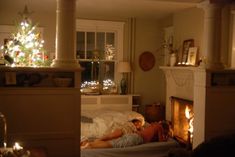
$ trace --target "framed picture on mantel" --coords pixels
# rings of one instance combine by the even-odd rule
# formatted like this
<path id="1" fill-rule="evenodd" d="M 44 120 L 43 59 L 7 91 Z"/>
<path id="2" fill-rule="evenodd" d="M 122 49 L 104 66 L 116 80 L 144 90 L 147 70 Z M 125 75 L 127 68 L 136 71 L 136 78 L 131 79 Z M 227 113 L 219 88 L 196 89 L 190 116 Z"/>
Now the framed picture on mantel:
<path id="1" fill-rule="evenodd" d="M 194 47 L 194 40 L 192 39 L 187 39 L 189 40 L 184 40 L 183 43 L 182 52 L 181 65 L 186 65 L 188 57 L 189 48 L 192 47 Z"/>
<path id="2" fill-rule="evenodd" d="M 198 48 L 196 47 L 190 47 L 188 52 L 188 56 L 186 65 L 193 66 L 197 65 L 196 64 L 197 56 L 197 52 Z"/>

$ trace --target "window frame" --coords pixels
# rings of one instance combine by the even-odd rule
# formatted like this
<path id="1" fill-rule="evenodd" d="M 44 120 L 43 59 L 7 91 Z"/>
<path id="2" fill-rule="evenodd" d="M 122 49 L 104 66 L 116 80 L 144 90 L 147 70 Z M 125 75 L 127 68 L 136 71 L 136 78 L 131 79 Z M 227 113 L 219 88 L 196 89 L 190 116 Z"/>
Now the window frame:
<path id="1" fill-rule="evenodd" d="M 117 84 L 119 79 L 120 80 L 122 75 L 121 74 L 117 72 L 117 66 L 116 66 L 118 62 L 123 60 L 123 46 L 124 40 L 123 36 L 124 32 L 124 22 L 111 21 L 93 20 L 81 19 L 77 19 L 76 22 L 76 35 L 78 31 L 83 32 L 96 32 L 95 35 L 96 37 L 96 33 L 99 32 L 111 32 L 115 33 L 115 43 L 114 43 L 116 51 L 115 58 L 114 60 L 110 60 L 114 62 L 114 80 Z M 79 59 L 79 61 L 91 61 L 91 59 Z M 108 60 L 106 61 L 111 61 L 109 60 Z M 101 81 L 100 83 L 102 83 Z M 96 43 L 96 40 L 95 41 Z"/>

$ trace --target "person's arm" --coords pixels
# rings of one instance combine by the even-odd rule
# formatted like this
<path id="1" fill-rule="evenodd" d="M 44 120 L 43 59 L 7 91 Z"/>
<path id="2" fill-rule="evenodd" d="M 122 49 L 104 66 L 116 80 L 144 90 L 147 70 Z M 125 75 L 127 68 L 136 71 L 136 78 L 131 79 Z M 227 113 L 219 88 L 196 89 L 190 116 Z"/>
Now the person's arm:
<path id="1" fill-rule="evenodd" d="M 116 130 L 109 134 L 104 136 L 98 140 L 100 140 L 105 141 L 114 139 L 122 136 L 123 134 L 122 130 L 120 129 L 116 129 Z"/>
<path id="2" fill-rule="evenodd" d="M 152 129 L 154 129 L 154 135 L 152 138 L 154 138 L 155 135 L 155 138 L 157 138 L 157 141 L 162 142 L 163 141 L 167 141 L 167 139 L 164 133 L 164 129 L 161 124 L 162 123 L 155 122 L 150 125 L 152 125 Z"/>
<path id="3" fill-rule="evenodd" d="M 167 139 L 166 139 L 164 134 L 163 133 L 163 129 L 159 129 L 158 132 L 158 136 L 159 142 L 163 141 L 167 141 Z"/>
<path id="4" fill-rule="evenodd" d="M 158 126 L 158 130 L 157 128 L 158 132 L 158 138 L 159 142 L 166 141 L 167 141 L 168 138 L 165 134 L 164 129 L 160 123 Z"/>

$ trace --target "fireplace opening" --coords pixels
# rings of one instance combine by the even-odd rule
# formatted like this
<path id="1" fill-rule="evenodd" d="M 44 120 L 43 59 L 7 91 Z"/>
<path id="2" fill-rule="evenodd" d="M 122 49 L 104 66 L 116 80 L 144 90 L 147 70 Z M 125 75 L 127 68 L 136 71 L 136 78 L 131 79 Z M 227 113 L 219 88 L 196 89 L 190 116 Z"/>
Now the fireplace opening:
<path id="1" fill-rule="evenodd" d="M 193 138 L 193 117 L 194 119 L 193 110 L 193 101 L 180 98 L 171 96 L 171 100 L 172 116 L 172 125 L 173 135 L 176 140 L 188 147 L 190 147 L 192 146 Z"/>

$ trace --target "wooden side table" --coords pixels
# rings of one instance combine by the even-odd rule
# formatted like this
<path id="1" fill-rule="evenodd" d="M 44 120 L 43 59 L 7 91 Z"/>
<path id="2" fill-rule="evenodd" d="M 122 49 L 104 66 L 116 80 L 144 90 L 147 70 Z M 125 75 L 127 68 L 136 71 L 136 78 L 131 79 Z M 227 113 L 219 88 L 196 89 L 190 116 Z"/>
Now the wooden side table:
<path id="1" fill-rule="evenodd" d="M 161 103 L 153 103 L 155 104 L 146 105 L 145 108 L 145 118 L 147 122 L 155 122 L 163 120 L 165 120 L 165 106 L 160 104 Z"/>

